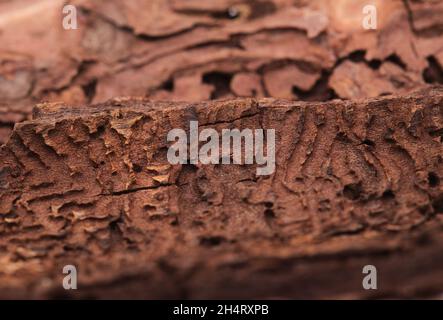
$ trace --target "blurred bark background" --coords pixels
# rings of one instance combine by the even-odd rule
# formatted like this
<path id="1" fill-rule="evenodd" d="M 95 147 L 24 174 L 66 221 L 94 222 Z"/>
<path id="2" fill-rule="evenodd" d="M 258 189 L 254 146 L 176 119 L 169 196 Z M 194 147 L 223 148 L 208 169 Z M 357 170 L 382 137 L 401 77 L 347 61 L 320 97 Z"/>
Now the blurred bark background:
<path id="1" fill-rule="evenodd" d="M 443 5 L 442 1 L 396 0 L 314 0 L 254 0 L 250 1 L 230 0 L 201 1 L 195 0 L 130 0 L 126 1 L 90 0 L 76 0 L 69 2 L 77 7 L 79 26 L 78 30 L 64 30 L 62 26 L 62 7 L 68 2 L 61 0 L 1 0 L 0 5 L 0 143 L 4 143 L 14 124 L 28 118 L 34 104 L 44 101 L 60 101 L 74 106 L 91 103 L 99 103 L 116 96 L 145 96 L 155 100 L 177 100 L 192 101 L 236 97 L 274 97 L 278 98 L 322 101 L 337 98 L 351 99 L 406 92 L 427 82 L 443 82 L 443 26 L 441 20 Z M 362 8 L 369 4 L 377 5 L 378 30 L 364 30 Z"/>

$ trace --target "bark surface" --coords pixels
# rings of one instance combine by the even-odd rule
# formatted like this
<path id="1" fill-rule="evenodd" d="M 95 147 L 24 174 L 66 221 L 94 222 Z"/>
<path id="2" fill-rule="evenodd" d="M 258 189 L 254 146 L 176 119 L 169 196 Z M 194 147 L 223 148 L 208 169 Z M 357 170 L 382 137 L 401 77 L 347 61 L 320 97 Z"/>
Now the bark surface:
<path id="1" fill-rule="evenodd" d="M 443 282 L 443 188 L 443 89 L 430 88 L 411 95 L 382 97 L 366 100 L 313 103 L 268 99 L 243 99 L 194 103 L 154 102 L 141 98 L 122 98 L 84 108 L 74 108 L 59 104 L 43 104 L 35 108 L 33 120 L 17 124 L 9 140 L 0 151 L 0 297 L 40 298 L 69 297 L 99 298 L 303 298 L 434 297 L 441 293 Z M 198 120 L 201 128 L 259 128 L 276 130 L 276 172 L 269 176 L 256 177 L 255 165 L 170 165 L 166 158 L 168 131 L 174 128 L 188 129 L 190 120 Z M 378 268 L 379 290 L 367 291 L 362 288 L 362 267 L 368 263 Z M 62 269 L 66 264 L 78 267 L 79 290 L 65 291 L 62 287 Z"/>
<path id="2" fill-rule="evenodd" d="M 214 0 L 208 1 L 184 0 L 139 0 L 121 1 L 99 0 L 78 0 L 68 1 L 78 9 L 78 30 L 66 30 L 62 28 L 64 0 L 1 0 L 0 5 L 0 144 L 5 142 L 15 123 L 29 118 L 33 105 L 42 101 L 57 102 L 62 101 L 70 105 L 80 105 L 103 102 L 117 96 L 146 96 L 154 100 L 172 100 L 199 101 L 211 99 L 241 97 L 270 97 L 290 99 L 323 101 L 338 97 L 347 99 L 373 97 L 389 93 L 406 93 L 426 82 L 443 82 L 443 42 L 441 17 L 443 13 L 442 1 L 394 0 Z M 362 26 L 363 17 L 362 8 L 370 3 L 377 6 L 377 30 L 365 30 Z"/>

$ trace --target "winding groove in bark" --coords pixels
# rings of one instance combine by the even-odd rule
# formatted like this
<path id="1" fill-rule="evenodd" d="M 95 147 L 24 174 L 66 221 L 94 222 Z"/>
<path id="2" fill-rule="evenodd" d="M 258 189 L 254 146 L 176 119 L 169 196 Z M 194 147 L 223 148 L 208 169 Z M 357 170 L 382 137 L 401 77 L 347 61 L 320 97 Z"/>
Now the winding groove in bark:
<path id="1" fill-rule="evenodd" d="M 367 100 L 311 103 L 269 99 L 243 99 L 192 103 L 154 102 L 141 98 L 122 98 L 83 108 L 71 108 L 63 104 L 43 104 L 35 108 L 33 120 L 17 124 L 9 140 L 0 151 L 0 297 L 58 297 L 62 296 L 107 298 L 236 298 L 419 297 L 439 294 L 443 283 L 443 188 L 440 180 L 443 175 L 443 89 L 436 87 L 407 96 L 389 96 Z M 268 177 L 256 177 L 254 165 L 171 165 L 166 161 L 167 132 L 173 128 L 188 128 L 190 120 L 198 120 L 201 128 L 260 128 L 276 130 L 276 172 Z M 362 268 L 366 264 L 375 264 L 383 281 L 378 291 L 367 292 L 361 288 Z M 77 265 L 79 272 L 79 290 L 73 293 L 62 289 L 62 267 L 68 264 Z"/>

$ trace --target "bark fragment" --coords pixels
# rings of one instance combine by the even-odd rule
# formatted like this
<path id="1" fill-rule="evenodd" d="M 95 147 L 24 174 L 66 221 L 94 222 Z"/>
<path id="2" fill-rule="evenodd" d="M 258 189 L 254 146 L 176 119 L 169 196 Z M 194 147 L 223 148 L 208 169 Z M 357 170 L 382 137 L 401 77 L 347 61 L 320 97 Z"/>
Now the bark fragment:
<path id="1" fill-rule="evenodd" d="M 64 30 L 61 26 L 63 0 L 9 0 L 0 2 L 0 103 L 14 114 L 19 113 L 29 118 L 33 105 L 42 102 L 64 102 L 71 105 L 102 102 L 117 96 L 146 96 L 155 100 L 176 100 L 199 101 L 212 98 L 244 96 L 259 97 L 281 97 L 304 100 L 368 97 L 380 93 L 380 90 L 360 88 L 353 97 L 354 88 L 343 88 L 343 92 L 333 93 L 336 83 L 330 83 L 330 74 L 343 73 L 343 60 L 350 61 L 353 54 L 363 52 L 363 63 L 385 63 L 393 58 L 402 64 L 407 83 L 397 84 L 398 77 L 370 75 L 375 87 L 385 86 L 395 93 L 403 93 L 425 81 L 441 81 L 439 77 L 421 77 L 431 69 L 441 72 L 443 45 L 439 15 L 442 6 L 439 1 L 324 0 L 308 1 L 277 0 L 243 1 L 219 0 L 203 4 L 199 1 L 162 1 L 144 0 L 116 1 L 77 0 L 69 2 L 78 8 L 79 30 Z M 379 21 L 376 32 L 362 29 L 362 7 L 368 4 L 377 5 Z M 0 144 L 5 142 L 14 124 L 0 117 Z M 268 72 L 279 72 L 283 74 L 278 80 L 285 89 L 281 91 L 271 86 Z M 302 66 L 309 70 L 306 74 L 294 75 L 295 66 Z M 218 74 L 217 86 L 204 80 Z M 247 73 L 245 88 L 239 88 L 239 81 Z"/>
<path id="2" fill-rule="evenodd" d="M 30 298 L 71 296 L 105 298 L 236 298 L 419 297 L 439 294 L 443 280 L 442 185 L 439 181 L 443 175 L 442 141 L 443 119 L 443 92 L 441 88 L 430 88 L 412 95 L 390 96 L 355 102 L 335 100 L 327 103 L 309 103 L 268 99 L 244 99 L 195 103 L 152 102 L 142 98 L 122 98 L 87 107 L 72 108 L 62 104 L 43 104 L 34 109 L 34 120 L 17 124 L 9 140 L 0 150 L 0 233 L 0 296 Z M 167 133 L 173 128 L 188 129 L 190 120 L 198 120 L 201 128 L 275 128 L 277 137 L 275 174 L 257 178 L 254 165 L 171 165 L 166 161 Z M 366 291 L 361 288 L 362 268 L 366 264 L 375 264 L 384 284 L 376 291 Z M 62 289 L 62 267 L 68 264 L 77 265 L 79 272 L 79 289 L 74 293 Z"/>

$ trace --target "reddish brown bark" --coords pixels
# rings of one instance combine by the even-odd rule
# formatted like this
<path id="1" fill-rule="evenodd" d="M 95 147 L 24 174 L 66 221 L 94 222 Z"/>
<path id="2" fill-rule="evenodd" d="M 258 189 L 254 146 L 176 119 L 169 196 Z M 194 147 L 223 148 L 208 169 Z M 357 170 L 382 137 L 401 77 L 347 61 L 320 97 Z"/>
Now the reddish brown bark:
<path id="1" fill-rule="evenodd" d="M 0 2 L 0 106 L 13 114 L 0 113 L 0 143 L 4 143 L 14 123 L 28 118 L 33 105 L 42 101 L 61 101 L 73 105 L 102 102 L 117 96 L 146 96 L 150 99 L 200 101 L 212 98 L 253 97 L 270 97 L 305 100 L 327 100 L 337 97 L 346 98 L 371 97 L 388 93 L 405 93 L 427 82 L 443 82 L 443 39 L 440 19 L 441 5 L 439 1 L 418 1 L 412 0 L 372 1 L 378 8 L 378 28 L 375 32 L 362 29 L 362 7 L 370 3 L 366 0 L 315 1 L 271 0 L 244 1 L 224 0 L 211 1 L 149 0 L 114 1 L 104 0 L 80 0 L 70 1 L 79 9 L 79 30 L 66 30 L 62 29 L 62 0 L 6 0 Z"/>
<path id="2" fill-rule="evenodd" d="M 443 282 L 442 226 L 443 198 L 442 175 L 443 90 L 434 88 L 409 96 L 391 96 L 368 100 L 315 103 L 246 99 L 197 103 L 152 102 L 142 99 L 119 99 L 86 108 L 73 108 L 58 104 L 43 104 L 34 111 L 35 119 L 17 125 L 10 139 L 0 150 L 0 297 L 29 297 L 210 298 L 296 298 L 434 297 L 441 293 Z M 198 120 L 201 128 L 272 128 L 276 130 L 276 172 L 270 176 L 256 177 L 254 165 L 170 165 L 166 159 L 167 133 L 172 128 L 188 128 L 190 120 Z M 79 271 L 79 288 L 76 292 L 62 290 L 62 267 L 68 264 L 76 265 Z M 376 265 L 380 279 L 379 290 L 367 291 L 362 288 L 362 267 L 367 264 Z"/>

